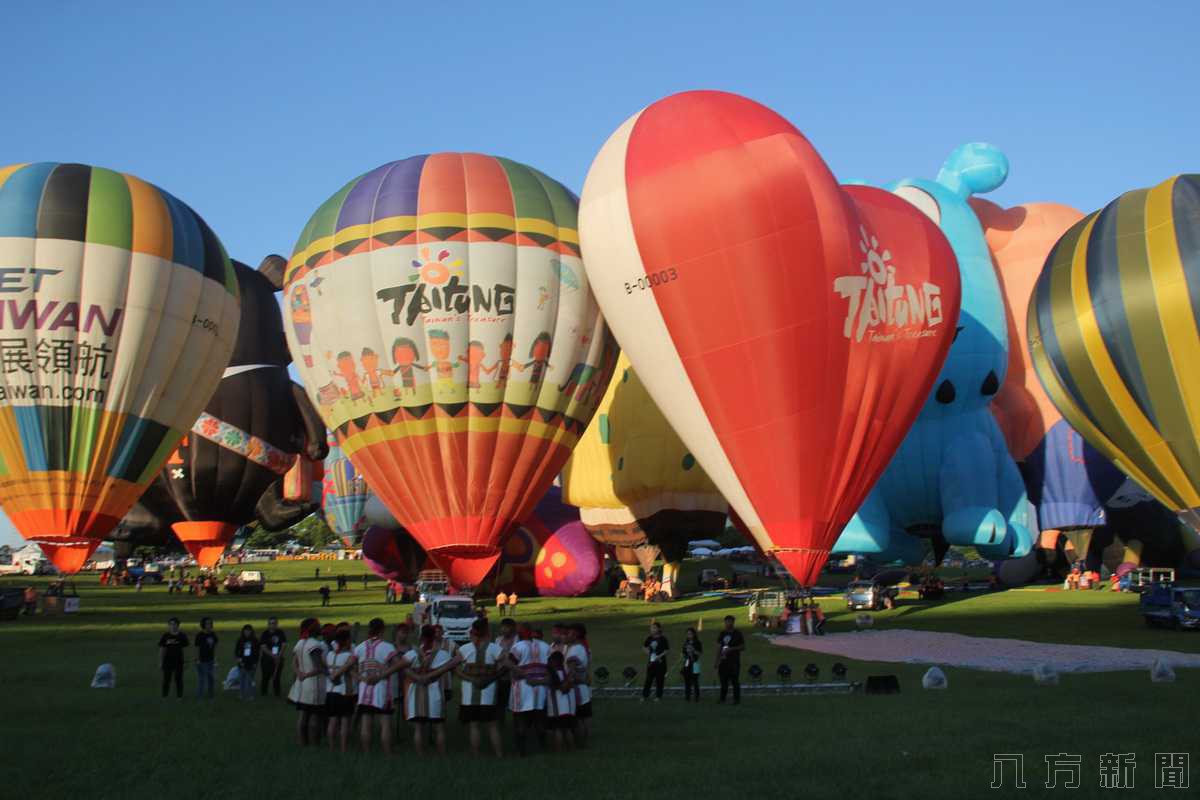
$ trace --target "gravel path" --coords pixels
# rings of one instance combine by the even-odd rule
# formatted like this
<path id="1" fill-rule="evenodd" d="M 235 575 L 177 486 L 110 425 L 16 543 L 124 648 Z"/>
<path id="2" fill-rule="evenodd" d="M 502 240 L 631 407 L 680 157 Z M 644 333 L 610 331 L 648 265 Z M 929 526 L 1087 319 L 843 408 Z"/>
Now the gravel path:
<path id="1" fill-rule="evenodd" d="M 1200 668 L 1200 655 L 1173 651 L 1041 643 L 1012 639 L 972 637 L 959 634 L 895 629 L 830 634 L 820 637 L 797 635 L 767 637 L 776 645 L 860 660 L 920 664 L 934 664 L 1029 675 L 1039 664 L 1049 664 L 1062 673 L 1099 672 L 1148 669 L 1160 658 L 1174 668 Z"/>

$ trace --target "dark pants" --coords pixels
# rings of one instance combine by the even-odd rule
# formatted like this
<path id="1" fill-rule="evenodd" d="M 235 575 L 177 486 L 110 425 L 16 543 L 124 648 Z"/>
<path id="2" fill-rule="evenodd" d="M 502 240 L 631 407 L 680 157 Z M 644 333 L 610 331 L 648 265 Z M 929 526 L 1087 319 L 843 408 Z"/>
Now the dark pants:
<path id="1" fill-rule="evenodd" d="M 685 694 L 685 700 L 691 700 L 694 694 L 695 700 L 699 700 L 700 692 L 699 675 L 690 668 L 685 668 L 682 674 L 684 682 Z"/>
<path id="2" fill-rule="evenodd" d="M 498 715 L 502 721 L 509 707 L 512 685 L 511 681 L 505 680 L 499 680 L 497 683 L 497 699 Z"/>
<path id="3" fill-rule="evenodd" d="M 213 699 L 215 685 L 214 676 L 214 662 L 210 661 L 208 662 L 197 662 L 196 666 L 197 676 L 197 697 Z"/>
<path id="4" fill-rule="evenodd" d="M 740 703 L 740 664 L 733 665 L 729 665 L 723 662 L 718 668 L 718 673 L 720 681 L 720 702 L 725 702 L 728 690 L 732 685 L 733 699 L 734 703 Z"/>
<path id="5" fill-rule="evenodd" d="M 662 659 L 647 663 L 645 684 L 643 690 L 643 698 L 648 698 L 650 695 L 652 682 L 655 685 L 656 697 L 661 698 L 663 694 L 666 671 L 666 663 Z"/>
<path id="6" fill-rule="evenodd" d="M 177 696 L 182 698 L 183 694 L 183 664 L 181 660 L 176 662 L 164 662 L 162 665 L 162 682 L 161 693 L 164 698 L 168 696 L 170 682 L 174 681 Z"/>
<path id="7" fill-rule="evenodd" d="M 264 657 L 261 659 L 262 677 L 260 686 L 261 694 L 265 696 L 268 692 L 268 684 L 272 685 L 274 694 L 277 698 L 281 693 L 280 685 L 282 670 L 282 660 L 271 657 Z"/>

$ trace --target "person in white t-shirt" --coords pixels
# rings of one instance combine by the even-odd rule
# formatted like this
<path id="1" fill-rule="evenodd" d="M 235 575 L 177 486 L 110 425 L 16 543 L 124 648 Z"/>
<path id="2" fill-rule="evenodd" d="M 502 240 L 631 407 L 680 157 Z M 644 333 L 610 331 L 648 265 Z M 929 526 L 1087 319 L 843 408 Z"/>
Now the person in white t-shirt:
<path id="1" fill-rule="evenodd" d="M 575 705 L 575 737 L 577 746 L 582 747 L 586 745 L 590 731 L 590 720 L 592 716 L 592 705 L 590 659 L 590 651 L 587 641 L 586 627 L 581 623 L 572 623 L 567 629 L 566 667 L 574 685 Z"/>
<path id="2" fill-rule="evenodd" d="M 320 637 L 320 622 L 314 618 L 308 618 L 301 623 L 299 640 L 294 647 L 292 656 L 295 681 L 289 696 L 299 711 L 297 726 L 298 739 L 301 746 L 319 743 L 322 732 L 326 690 L 326 646 Z"/>
<path id="3" fill-rule="evenodd" d="M 499 673 L 499 662 L 503 655 L 503 650 L 499 645 L 491 641 L 488 623 L 483 619 L 477 619 L 471 626 L 470 641 L 458 649 L 460 663 L 456 671 L 461 680 L 461 693 L 459 721 L 467 725 L 472 755 L 479 756 L 480 728 L 486 724 L 491 745 L 497 758 L 503 758 L 502 744 L 498 720 L 497 695 L 497 680 Z"/>
<path id="4" fill-rule="evenodd" d="M 550 647 L 546 642 L 534 638 L 532 629 L 525 623 L 518 627 L 518 640 L 511 648 L 509 658 L 513 667 L 510 708 L 514 716 L 515 735 L 518 752 L 522 755 L 526 754 L 528 734 L 532 731 L 541 736 L 546 706 L 548 675 L 546 663 L 550 654 Z"/>
<path id="5" fill-rule="evenodd" d="M 424 755 L 426 741 L 432 739 L 440 756 L 445 754 L 444 703 L 445 697 L 441 682 L 441 676 L 454 669 L 459 662 L 459 656 L 453 656 L 437 645 L 434 627 L 426 624 L 422 628 L 417 647 L 405 654 L 404 661 L 408 674 L 405 709 L 407 720 L 414 725 L 414 746 L 418 756 Z"/>
<path id="6" fill-rule="evenodd" d="M 357 691 L 354 682 L 355 657 L 352 648 L 350 627 L 338 627 L 331 650 L 326 653 L 327 680 L 326 713 L 328 720 L 327 734 L 331 750 L 339 746 L 342 752 L 346 752 L 350 730 L 355 708 Z"/>
<path id="7" fill-rule="evenodd" d="M 370 751 L 372 719 L 378 719 L 379 737 L 382 751 L 386 755 L 391 754 L 392 740 L 392 729 L 391 716 L 394 710 L 392 696 L 390 676 L 404 666 L 393 644 L 382 639 L 385 623 L 381 618 L 373 618 L 368 625 L 368 639 L 354 648 L 354 659 L 359 680 L 357 696 L 357 710 L 361 717 L 360 740 L 363 753 Z"/>

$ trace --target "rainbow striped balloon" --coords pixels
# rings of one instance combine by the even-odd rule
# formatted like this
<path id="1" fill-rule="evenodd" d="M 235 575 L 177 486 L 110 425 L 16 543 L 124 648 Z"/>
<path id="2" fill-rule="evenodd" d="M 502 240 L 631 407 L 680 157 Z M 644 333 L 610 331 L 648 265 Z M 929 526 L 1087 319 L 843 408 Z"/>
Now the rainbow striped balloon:
<path id="1" fill-rule="evenodd" d="M 0 504 L 22 535 L 41 544 L 62 571 L 75 571 L 132 506 L 202 410 L 219 381 L 234 345 L 239 321 L 238 289 L 232 266 L 219 240 L 197 214 L 171 195 L 130 175 L 80 164 L 40 163 L 0 167 Z"/>
<path id="2" fill-rule="evenodd" d="M 1151 188 L 1129 192 L 1071 227 L 1053 249 L 1035 287 L 1028 317 L 1029 343 L 1034 366 L 1050 398 L 1070 424 L 1128 475 L 1195 526 L 1200 499 L 1200 322 L 1200 175 L 1180 175 Z"/>

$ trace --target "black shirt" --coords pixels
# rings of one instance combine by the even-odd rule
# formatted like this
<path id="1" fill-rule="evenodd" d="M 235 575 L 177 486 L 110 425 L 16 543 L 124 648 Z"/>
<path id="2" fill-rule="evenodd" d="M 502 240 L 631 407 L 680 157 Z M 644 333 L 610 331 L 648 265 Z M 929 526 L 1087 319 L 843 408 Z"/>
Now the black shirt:
<path id="1" fill-rule="evenodd" d="M 235 644 L 234 649 L 234 657 L 237 662 L 244 667 L 253 668 L 257 663 L 259 659 L 259 651 L 258 642 L 252 637 L 246 638 L 239 638 Z"/>
<path id="2" fill-rule="evenodd" d="M 283 647 L 287 640 L 286 636 L 280 628 L 273 631 L 269 630 L 264 631 L 261 635 L 260 644 L 267 648 L 267 657 L 279 658 L 283 652 Z"/>
<path id="3" fill-rule="evenodd" d="M 182 632 L 175 633 L 167 632 L 162 635 L 159 642 L 159 646 L 164 649 L 163 656 L 164 663 L 182 663 L 183 659 L 183 649 L 188 646 L 189 642 L 188 637 Z"/>
<path id="4" fill-rule="evenodd" d="M 202 663 L 210 663 L 214 661 L 214 652 L 218 639 L 215 633 L 206 631 L 202 631 L 196 635 L 195 644 L 198 649 L 198 661 Z"/>
<path id="5" fill-rule="evenodd" d="M 665 653 L 669 650 L 669 644 L 667 638 L 661 634 L 648 636 L 644 643 L 644 648 L 649 649 L 649 660 L 652 662 L 664 660 Z"/>
<path id="6" fill-rule="evenodd" d="M 691 668 L 698 660 L 703 651 L 702 646 L 699 640 L 689 641 L 685 639 L 682 648 L 685 668 Z"/>
<path id="7" fill-rule="evenodd" d="M 718 635 L 718 648 L 744 646 L 744 639 L 740 631 L 736 630 L 730 631 L 721 631 Z M 724 652 L 723 661 L 727 665 L 735 668 L 740 666 L 740 660 L 741 650 L 732 650 Z"/>

